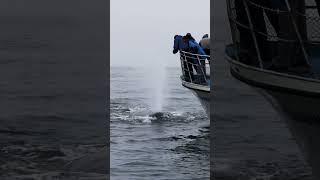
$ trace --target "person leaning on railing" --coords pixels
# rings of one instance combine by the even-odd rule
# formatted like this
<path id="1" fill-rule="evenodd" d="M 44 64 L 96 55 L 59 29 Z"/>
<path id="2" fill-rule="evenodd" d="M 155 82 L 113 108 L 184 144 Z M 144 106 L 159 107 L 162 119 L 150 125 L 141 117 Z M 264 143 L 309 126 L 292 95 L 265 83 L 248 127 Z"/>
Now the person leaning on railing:
<path id="1" fill-rule="evenodd" d="M 188 52 L 189 50 L 189 44 L 187 38 L 183 36 L 179 35 L 175 35 L 174 38 L 173 54 L 175 54 L 179 52 L 179 51 L 183 51 Z M 182 54 L 180 58 L 182 61 L 182 65 L 185 81 L 187 81 L 189 82 L 194 79 L 193 74 L 193 67 L 192 63 L 189 62 L 190 60 L 182 56 L 184 54 Z"/>
<path id="2" fill-rule="evenodd" d="M 205 34 L 200 41 L 199 44 L 203 49 L 205 51 L 206 55 L 210 56 L 210 39 L 208 34 Z"/>
<path id="3" fill-rule="evenodd" d="M 193 54 L 198 54 L 196 55 L 190 55 L 193 57 L 194 63 L 195 64 L 194 67 L 197 73 L 198 77 L 198 79 L 197 79 L 199 83 L 205 83 L 205 78 L 204 78 L 206 74 L 206 70 L 205 65 L 206 67 L 205 59 L 206 61 L 206 55 L 207 55 L 202 47 L 195 41 L 189 41 L 189 45 L 190 47 L 189 52 L 191 52 Z"/>
<path id="4" fill-rule="evenodd" d="M 183 67 L 184 75 L 185 80 L 189 82 L 194 81 L 195 81 L 195 76 L 193 72 L 194 68 L 197 73 L 197 74 L 201 73 L 201 68 L 198 61 L 196 56 L 190 54 L 186 54 L 189 53 L 187 52 L 197 54 L 198 52 L 197 44 L 195 40 L 191 35 L 190 33 L 187 33 L 186 36 L 176 35 L 174 37 L 174 42 L 173 53 L 175 54 L 179 51 L 184 51 L 181 55 L 181 59 L 183 63 Z M 186 52 L 188 53 L 183 53 Z"/>
<path id="5" fill-rule="evenodd" d="M 184 75 L 186 79 L 186 81 L 196 81 L 193 71 L 194 68 L 197 73 L 199 81 L 201 81 L 202 82 L 204 78 L 200 76 L 206 75 L 205 74 L 205 58 L 200 56 L 194 55 L 191 54 L 206 55 L 202 48 L 200 46 L 191 35 L 189 32 L 186 36 L 176 35 L 175 34 L 174 41 L 174 46 L 173 53 L 175 54 L 179 51 L 183 51 L 187 52 L 192 53 L 192 54 L 182 53 L 181 57 L 183 61 L 183 65 Z"/>
<path id="6" fill-rule="evenodd" d="M 192 33 L 187 33 L 184 37 L 189 41 L 196 42 L 196 41 L 191 34 Z"/>

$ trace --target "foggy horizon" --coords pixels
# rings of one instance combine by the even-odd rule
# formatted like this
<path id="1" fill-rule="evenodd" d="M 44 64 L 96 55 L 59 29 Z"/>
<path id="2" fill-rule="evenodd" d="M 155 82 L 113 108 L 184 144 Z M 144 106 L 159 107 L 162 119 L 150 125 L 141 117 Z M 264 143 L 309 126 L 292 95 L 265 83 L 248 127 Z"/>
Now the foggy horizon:
<path id="1" fill-rule="evenodd" d="M 190 32 L 198 42 L 204 34 L 210 34 L 210 0 L 203 0 L 196 2 L 189 0 L 181 0 L 173 1 L 165 0 L 161 1 L 139 0 L 133 2 L 128 0 L 111 0 L 110 35 L 110 45 L 111 67 L 124 66 L 136 67 L 139 66 L 158 65 L 172 67 L 176 67 L 180 66 L 179 58 L 178 54 L 173 55 L 173 37 L 177 34 L 184 35 L 189 32 Z"/>

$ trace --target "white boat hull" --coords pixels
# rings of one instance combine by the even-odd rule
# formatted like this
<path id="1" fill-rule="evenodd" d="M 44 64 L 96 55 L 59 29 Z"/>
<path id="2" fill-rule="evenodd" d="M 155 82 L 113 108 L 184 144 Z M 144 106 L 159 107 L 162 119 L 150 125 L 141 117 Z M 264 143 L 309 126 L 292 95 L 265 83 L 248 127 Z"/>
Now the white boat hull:
<path id="1" fill-rule="evenodd" d="M 182 85 L 187 88 L 191 90 L 199 100 L 205 111 L 206 111 L 207 117 L 210 117 L 210 88 L 207 86 L 199 85 L 187 82 L 182 80 Z"/>
<path id="2" fill-rule="evenodd" d="M 295 76 L 261 69 L 246 65 L 227 57 L 227 58 L 230 63 L 230 70 L 232 75 L 236 78 L 258 89 L 263 94 L 266 99 L 270 101 L 275 108 L 286 122 L 290 130 L 306 159 L 312 168 L 315 176 L 320 177 L 320 113 L 319 109 L 320 107 L 320 81 L 314 79 Z"/>

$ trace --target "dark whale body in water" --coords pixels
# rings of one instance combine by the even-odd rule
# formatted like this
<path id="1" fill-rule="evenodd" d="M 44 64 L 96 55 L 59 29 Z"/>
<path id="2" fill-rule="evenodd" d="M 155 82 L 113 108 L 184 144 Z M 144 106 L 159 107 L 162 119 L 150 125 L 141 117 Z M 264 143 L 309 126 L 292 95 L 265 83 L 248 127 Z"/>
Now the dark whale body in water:
<path id="1" fill-rule="evenodd" d="M 167 112 L 157 112 L 152 114 L 151 113 L 150 117 L 153 117 L 159 120 L 162 119 L 169 119 L 173 117 L 173 115 L 171 113 Z"/>

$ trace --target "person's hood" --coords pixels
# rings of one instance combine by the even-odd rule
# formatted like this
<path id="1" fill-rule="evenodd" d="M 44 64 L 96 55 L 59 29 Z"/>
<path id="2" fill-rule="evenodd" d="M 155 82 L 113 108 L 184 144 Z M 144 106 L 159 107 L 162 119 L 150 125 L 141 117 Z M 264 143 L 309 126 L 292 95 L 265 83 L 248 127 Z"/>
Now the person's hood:
<path id="1" fill-rule="evenodd" d="M 209 36 L 210 35 L 206 34 L 202 37 L 202 39 L 207 38 L 209 38 Z"/>

